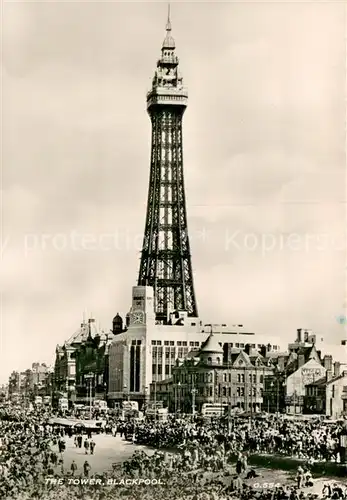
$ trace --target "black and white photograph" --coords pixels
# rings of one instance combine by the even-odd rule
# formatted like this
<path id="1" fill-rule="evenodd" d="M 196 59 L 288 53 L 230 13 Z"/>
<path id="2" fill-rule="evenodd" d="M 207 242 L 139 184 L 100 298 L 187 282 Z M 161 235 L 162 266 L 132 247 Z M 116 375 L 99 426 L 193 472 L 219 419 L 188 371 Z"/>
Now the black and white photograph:
<path id="1" fill-rule="evenodd" d="M 347 500 L 347 223 L 346 198 L 347 9 L 345 1 L 263 0 L 221 1 L 1 0 L 1 115 L 0 436 L 0 500 Z"/>

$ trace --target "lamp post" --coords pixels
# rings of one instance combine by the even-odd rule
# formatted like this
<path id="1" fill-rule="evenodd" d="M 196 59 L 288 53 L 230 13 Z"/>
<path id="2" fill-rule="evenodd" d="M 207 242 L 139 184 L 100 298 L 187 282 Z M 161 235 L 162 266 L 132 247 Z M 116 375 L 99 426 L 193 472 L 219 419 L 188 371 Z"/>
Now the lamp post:
<path id="1" fill-rule="evenodd" d="M 197 392 L 197 389 L 193 388 L 191 392 L 192 392 L 192 415 L 194 418 L 195 414 L 195 400 Z"/>
<path id="2" fill-rule="evenodd" d="M 123 390 L 124 398 L 122 399 L 127 399 L 125 400 L 130 401 L 130 394 L 128 390 L 127 389 L 127 385 L 125 385 L 123 386 Z"/>
<path id="3" fill-rule="evenodd" d="M 148 386 L 146 386 L 144 390 L 145 390 L 145 397 L 144 410 L 145 414 L 147 412 L 148 400 Z"/>
<path id="4" fill-rule="evenodd" d="M 89 381 L 89 419 L 91 419 L 92 409 L 92 380 L 94 376 L 93 373 L 90 373 L 85 375 L 85 379 Z"/>
<path id="5" fill-rule="evenodd" d="M 181 410 L 180 405 L 181 392 L 180 389 L 181 384 L 179 380 L 178 385 L 178 390 L 179 388 L 178 393 L 179 394 L 178 401 L 178 412 L 180 413 Z"/>

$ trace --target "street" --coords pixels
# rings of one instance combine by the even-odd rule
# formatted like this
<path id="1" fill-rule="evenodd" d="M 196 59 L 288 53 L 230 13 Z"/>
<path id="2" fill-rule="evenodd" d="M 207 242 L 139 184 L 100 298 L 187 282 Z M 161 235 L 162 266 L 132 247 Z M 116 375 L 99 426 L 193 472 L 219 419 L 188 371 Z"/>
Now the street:
<path id="1" fill-rule="evenodd" d="M 112 470 L 112 464 L 123 462 L 131 457 L 135 450 L 144 450 L 149 454 L 153 454 L 155 450 L 150 449 L 145 446 L 135 445 L 130 441 L 125 440 L 119 436 L 115 437 L 103 434 L 95 434 L 92 438 L 96 444 L 94 452 L 94 455 L 86 454 L 82 443 L 82 448 L 76 448 L 74 444 L 74 438 L 65 437 L 66 443 L 66 449 L 63 454 L 64 464 L 64 470 L 69 472 L 72 461 L 74 459 L 78 467 L 76 475 L 83 473 L 83 463 L 87 460 L 91 467 L 91 474 L 97 473 L 101 473 Z M 58 446 L 53 446 L 54 451 L 58 452 Z"/>

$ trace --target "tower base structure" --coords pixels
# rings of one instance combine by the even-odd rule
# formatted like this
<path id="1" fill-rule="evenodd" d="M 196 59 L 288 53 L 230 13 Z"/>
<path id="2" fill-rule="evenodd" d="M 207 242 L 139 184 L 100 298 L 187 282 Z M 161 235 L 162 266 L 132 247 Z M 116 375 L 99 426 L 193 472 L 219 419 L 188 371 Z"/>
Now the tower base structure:
<path id="1" fill-rule="evenodd" d="M 154 308 L 154 291 L 152 287 L 144 286 L 134 286 L 132 292 L 132 306 L 127 316 L 128 330 L 118 335 L 112 343 L 109 350 L 109 385 L 108 400 L 112 403 L 129 399 L 143 404 L 149 395 L 150 384 L 155 381 L 160 381 L 170 377 L 177 358 L 184 358 L 190 350 L 199 348 L 209 335 L 201 332 L 201 323 L 199 318 L 188 317 L 186 311 L 174 311 L 171 316 L 169 325 L 157 324 Z"/>

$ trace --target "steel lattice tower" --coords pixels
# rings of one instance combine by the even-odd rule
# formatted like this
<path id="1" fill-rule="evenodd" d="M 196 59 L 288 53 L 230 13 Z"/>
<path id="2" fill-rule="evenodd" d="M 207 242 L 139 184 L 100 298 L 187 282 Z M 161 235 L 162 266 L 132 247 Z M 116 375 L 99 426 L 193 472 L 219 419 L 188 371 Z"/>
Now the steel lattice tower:
<path id="1" fill-rule="evenodd" d="M 189 240 L 187 226 L 187 219 L 183 167 L 182 140 L 182 119 L 187 103 L 188 95 L 183 86 L 178 66 L 179 61 L 175 53 L 175 42 L 171 34 L 170 11 L 166 27 L 166 34 L 152 84 L 152 89 L 147 95 L 147 108 L 152 126 L 151 165 L 145 230 L 138 281 L 138 285 L 154 287 L 156 319 L 158 323 L 167 324 L 170 313 L 178 310 L 187 312 L 189 316 L 197 318 L 198 314 L 194 288 Z"/>

